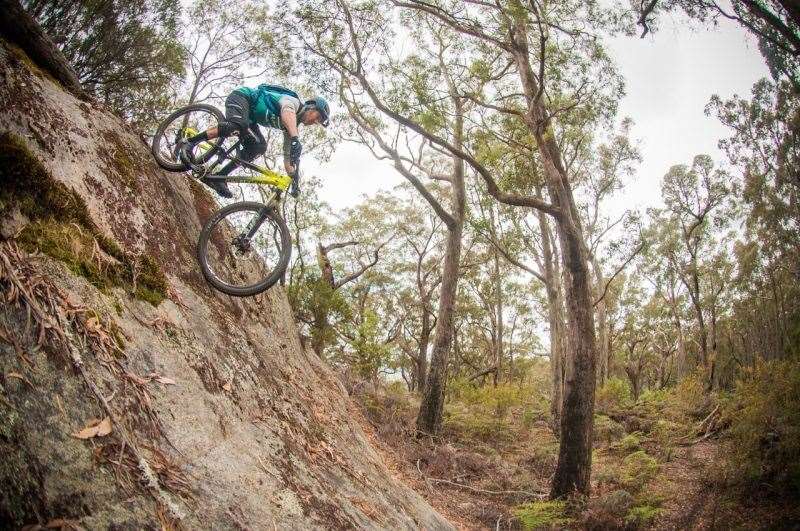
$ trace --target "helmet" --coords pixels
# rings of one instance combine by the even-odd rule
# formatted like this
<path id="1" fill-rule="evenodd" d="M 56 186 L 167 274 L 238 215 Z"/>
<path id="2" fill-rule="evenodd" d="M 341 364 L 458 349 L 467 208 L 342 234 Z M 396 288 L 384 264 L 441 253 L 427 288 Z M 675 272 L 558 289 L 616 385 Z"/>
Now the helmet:
<path id="1" fill-rule="evenodd" d="M 320 96 L 316 96 L 304 102 L 306 106 L 310 106 L 318 110 L 322 118 L 320 123 L 326 128 L 329 124 L 329 119 L 330 109 L 328 104 L 326 100 Z"/>

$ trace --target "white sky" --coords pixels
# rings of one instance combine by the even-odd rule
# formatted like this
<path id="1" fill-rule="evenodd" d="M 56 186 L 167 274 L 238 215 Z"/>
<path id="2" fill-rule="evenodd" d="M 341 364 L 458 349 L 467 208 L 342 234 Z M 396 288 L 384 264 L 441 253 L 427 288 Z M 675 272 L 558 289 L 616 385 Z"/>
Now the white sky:
<path id="1" fill-rule="evenodd" d="M 620 106 L 620 117 L 629 116 L 635 121 L 631 138 L 639 140 L 643 161 L 617 205 L 626 208 L 656 205 L 660 203 L 660 179 L 673 164 L 690 163 L 695 154 L 706 153 L 722 162 L 722 157 L 717 148 L 718 140 L 727 136 L 729 131 L 712 116 L 705 116 L 704 108 L 714 93 L 726 99 L 736 94 L 748 97 L 753 82 L 769 74 L 755 42 L 744 29 L 732 22 L 723 19 L 717 29 L 688 28 L 682 19 L 664 17 L 658 32 L 643 39 L 635 37 L 617 37 L 608 42 L 609 51 L 626 80 L 627 94 Z M 362 200 L 363 195 L 390 189 L 403 180 L 388 163 L 375 160 L 366 148 L 352 144 L 341 144 L 328 163 L 306 160 L 306 172 L 322 176 L 324 197 L 335 210 L 354 205 Z"/>

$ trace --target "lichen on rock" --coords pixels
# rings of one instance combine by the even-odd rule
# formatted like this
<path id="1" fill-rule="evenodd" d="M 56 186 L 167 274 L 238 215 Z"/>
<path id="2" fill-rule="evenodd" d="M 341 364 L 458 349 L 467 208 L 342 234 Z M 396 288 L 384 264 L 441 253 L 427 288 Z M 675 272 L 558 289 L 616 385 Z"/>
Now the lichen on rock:
<path id="1" fill-rule="evenodd" d="M 168 286 L 166 278 L 152 258 L 145 256 L 137 256 L 123 251 L 117 243 L 102 233 L 90 216 L 85 202 L 78 193 L 52 178 L 45 167 L 32 155 L 21 138 L 6 132 L 0 139 L 0 220 L 18 213 L 29 221 L 14 238 L 28 251 L 38 251 L 64 262 L 75 274 L 83 276 L 98 288 L 106 290 L 113 287 L 121 287 L 136 297 L 156 305 L 165 298 Z"/>

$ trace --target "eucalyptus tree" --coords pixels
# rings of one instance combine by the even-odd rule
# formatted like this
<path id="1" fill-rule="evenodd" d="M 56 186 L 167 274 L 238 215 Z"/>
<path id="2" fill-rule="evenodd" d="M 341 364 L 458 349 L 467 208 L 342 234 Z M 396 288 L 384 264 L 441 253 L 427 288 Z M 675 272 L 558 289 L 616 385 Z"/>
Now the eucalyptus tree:
<path id="1" fill-rule="evenodd" d="M 276 70 L 275 65 L 268 64 L 268 53 L 276 48 L 274 40 L 266 25 L 269 15 L 267 7 L 264 3 L 247 0 L 198 0 L 188 7 L 186 15 L 186 36 L 187 64 L 186 95 L 187 103 L 201 102 L 211 98 L 222 99 L 233 89 L 249 80 L 260 80 L 268 70 Z"/>
<path id="2" fill-rule="evenodd" d="M 401 336 L 405 339 L 403 352 L 411 361 L 411 370 L 410 379 L 404 375 L 410 389 L 420 394 L 424 392 L 427 380 L 430 344 L 437 322 L 437 313 L 435 307 L 437 300 L 437 292 L 442 280 L 442 219 L 426 207 L 425 201 L 416 194 L 410 186 L 401 186 L 405 193 L 400 197 L 403 202 L 403 215 L 397 226 L 399 254 L 389 258 L 394 260 L 392 271 L 411 277 L 407 282 L 402 302 L 398 307 L 406 308 L 406 317 L 403 322 Z"/>
<path id="3" fill-rule="evenodd" d="M 366 73 L 367 64 L 371 61 L 382 62 L 382 67 L 394 73 L 395 79 L 383 92 L 382 97 L 393 101 L 402 112 L 414 113 L 415 119 L 426 123 L 439 134 L 447 136 L 449 144 L 462 148 L 465 140 L 464 125 L 465 110 L 472 104 L 462 95 L 462 74 L 446 67 L 459 53 L 459 46 L 448 31 L 427 26 L 431 33 L 418 35 L 418 53 L 402 59 L 400 64 L 389 61 L 392 43 L 386 33 L 379 38 L 371 33 L 376 27 L 367 28 L 363 23 L 374 19 L 361 19 L 377 14 L 374 5 L 364 5 L 352 10 L 345 1 L 327 5 L 324 10 L 317 10 L 312 2 L 303 2 L 300 16 L 310 17 L 310 27 L 325 29 L 304 37 L 306 47 L 323 60 L 338 74 L 338 94 L 350 117 L 356 124 L 355 133 L 376 153 L 391 160 L 395 169 L 423 196 L 445 225 L 447 231 L 433 349 L 424 394 L 417 420 L 417 426 L 420 431 L 429 433 L 438 431 L 441 421 L 449 353 L 452 344 L 454 312 L 465 207 L 464 160 L 412 135 L 413 131 L 387 129 L 361 101 L 365 94 L 378 97 Z M 447 183 L 451 208 L 445 208 L 424 183 L 423 179 Z M 313 18 L 321 12 L 326 12 L 330 19 L 327 23 Z M 340 31 L 349 36 L 349 43 L 335 36 Z"/>
<path id="4" fill-rule="evenodd" d="M 606 204 L 623 188 L 625 179 L 633 175 L 635 164 L 641 160 L 638 150 L 629 137 L 632 120 L 624 119 L 618 131 L 612 131 L 604 141 L 594 144 L 584 141 L 576 147 L 572 161 L 573 173 L 580 177 L 579 200 L 586 227 L 588 255 L 594 277 L 594 305 L 597 319 L 598 347 L 597 377 L 601 386 L 607 377 L 610 352 L 608 346 L 608 310 L 605 298 L 610 284 L 631 262 L 644 247 L 637 213 L 626 209 L 611 216 L 606 213 Z M 620 263 L 611 266 L 612 259 Z"/>
<path id="5" fill-rule="evenodd" d="M 662 194 L 671 222 L 678 232 L 678 246 L 671 245 L 663 249 L 677 267 L 679 277 L 685 288 L 695 315 L 699 335 L 700 361 L 705 370 L 709 385 L 713 383 L 714 361 L 713 352 L 709 345 L 709 319 L 704 306 L 704 298 L 708 293 L 702 281 L 704 274 L 703 260 L 716 243 L 714 229 L 721 222 L 720 209 L 729 193 L 727 173 L 715 168 L 709 156 L 698 155 L 694 160 L 691 167 L 684 165 L 673 166 L 664 177 L 662 185 Z"/>
<path id="6" fill-rule="evenodd" d="M 776 358 L 789 356 L 796 347 L 800 318 L 800 240 L 800 95 L 788 82 L 774 83 L 764 80 L 754 84 L 750 100 L 739 97 L 724 101 L 717 97 L 713 98 L 707 109 L 731 129 L 731 137 L 721 140 L 720 145 L 729 158 L 740 193 L 736 195 L 744 222 L 733 254 L 737 262 L 737 294 L 732 302 L 735 318 L 732 323 L 732 331 L 740 354 L 739 365 L 753 363 L 757 357 Z"/>
<path id="7" fill-rule="evenodd" d="M 172 99 L 174 87 L 179 81 L 184 72 L 185 51 L 180 41 L 181 7 L 171 0 L 107 0 L 90 2 L 77 0 L 23 0 L 22 4 L 57 45 L 76 73 L 83 87 L 120 114 L 137 125 L 153 125 L 164 105 Z"/>
<path id="8" fill-rule="evenodd" d="M 304 41 L 308 52 L 321 59 L 344 80 L 344 95 L 358 98 L 357 111 L 382 116 L 422 137 L 431 147 L 445 153 L 456 169 L 464 163 L 485 183 L 488 193 L 503 203 L 540 210 L 551 217 L 562 252 L 570 356 L 565 393 L 559 458 L 551 495 L 560 497 L 589 490 L 595 375 L 596 344 L 589 271 L 584 233 L 561 148 L 553 131 L 558 120 L 622 89 L 597 35 L 614 18 L 593 2 L 530 3 L 438 2 L 404 1 L 363 3 L 327 2 L 323 6 L 309 0 L 300 2 L 303 25 L 316 35 Z M 456 92 L 449 85 L 446 102 L 470 102 L 484 110 L 502 114 L 527 131 L 534 158 L 541 172 L 546 198 L 514 191 L 514 182 L 498 181 L 469 143 L 456 141 L 451 129 L 442 129 L 434 113 L 415 113 L 408 99 L 392 91 L 402 79 L 401 88 L 426 87 L 426 76 L 443 73 L 471 74 L 471 83 L 455 84 Z M 390 54 L 401 46 L 393 29 L 391 5 L 399 9 L 400 16 L 421 16 L 432 22 L 415 26 L 435 30 L 427 36 L 433 40 L 437 28 L 445 28 L 459 36 L 454 42 L 461 51 L 453 57 L 446 57 L 445 68 L 423 68 L 424 77 L 407 76 Z M 420 427 L 435 429 L 441 417 L 442 388 L 430 384 L 418 418 Z M 466 107 L 448 103 L 449 121 L 455 125 L 460 121 L 451 119 Z M 447 355 L 447 343 L 434 347 L 434 362 L 437 349 Z M 443 331 L 441 317 L 437 334 Z"/>
<path id="9" fill-rule="evenodd" d="M 796 90 L 800 89 L 800 4 L 795 0 L 732 0 L 724 3 L 717 0 L 630 0 L 631 5 L 638 18 L 638 24 L 642 27 L 642 37 L 658 26 L 658 18 L 668 11 L 680 10 L 692 18 L 715 24 L 721 18 L 732 20 L 740 24 L 758 39 L 760 50 L 766 61 L 775 80 L 788 79 L 794 86 Z"/>
<path id="10" fill-rule="evenodd" d="M 548 323 L 549 355 L 552 387 L 551 392 L 551 415 L 554 431 L 559 432 L 563 397 L 566 361 L 566 328 L 563 291 L 558 245 L 554 238 L 550 222 L 544 213 L 535 211 L 505 208 L 504 214 L 510 221 L 510 225 L 501 236 L 493 225 L 479 220 L 471 223 L 472 227 L 495 248 L 496 252 L 520 271 L 530 276 L 535 284 L 544 286 L 547 300 L 542 303 Z M 513 167 L 513 150 L 505 156 L 497 158 L 494 170 L 499 171 L 499 167 Z M 525 167 L 518 170 L 535 174 L 536 167 Z M 542 185 L 537 185 L 534 190 L 537 196 L 542 197 Z M 484 139 L 486 146 L 490 145 L 488 139 Z M 480 183 L 476 183 L 475 188 L 480 188 Z M 483 188 L 478 192 L 485 194 Z M 480 203 L 480 197 L 474 201 Z"/>

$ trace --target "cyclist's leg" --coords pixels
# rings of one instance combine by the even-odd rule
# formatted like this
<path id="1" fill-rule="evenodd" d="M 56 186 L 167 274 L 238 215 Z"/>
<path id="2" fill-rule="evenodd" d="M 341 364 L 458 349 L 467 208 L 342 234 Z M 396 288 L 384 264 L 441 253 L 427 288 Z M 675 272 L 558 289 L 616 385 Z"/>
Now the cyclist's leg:
<path id="1" fill-rule="evenodd" d="M 267 144 L 257 124 L 251 124 L 249 128 L 250 134 L 245 134 L 242 143 L 243 150 L 240 154 L 240 158 L 249 162 L 266 152 Z M 237 167 L 238 163 L 231 161 L 219 170 L 216 174 L 227 175 Z"/>
<path id="2" fill-rule="evenodd" d="M 241 94 L 233 92 L 226 98 L 225 107 L 225 120 L 218 123 L 217 127 L 210 128 L 188 139 L 188 142 L 193 145 L 203 141 L 219 137 L 226 137 L 238 132 L 240 135 L 245 134 L 250 124 L 249 117 L 250 107 L 249 100 Z"/>
<path id="3" fill-rule="evenodd" d="M 247 137 L 241 157 L 245 160 L 250 161 L 265 153 L 267 149 L 267 142 L 260 130 L 259 126 L 253 122 L 249 128 L 250 133 Z"/>

